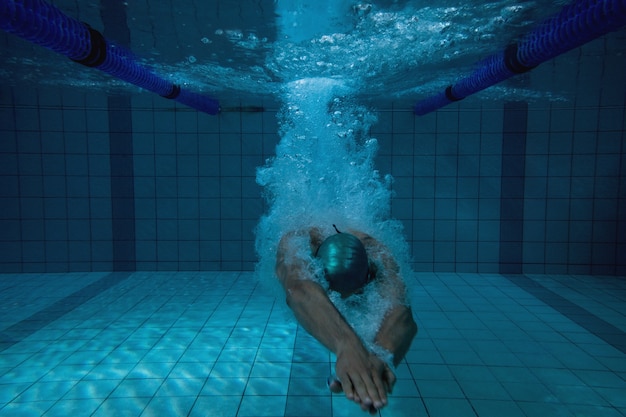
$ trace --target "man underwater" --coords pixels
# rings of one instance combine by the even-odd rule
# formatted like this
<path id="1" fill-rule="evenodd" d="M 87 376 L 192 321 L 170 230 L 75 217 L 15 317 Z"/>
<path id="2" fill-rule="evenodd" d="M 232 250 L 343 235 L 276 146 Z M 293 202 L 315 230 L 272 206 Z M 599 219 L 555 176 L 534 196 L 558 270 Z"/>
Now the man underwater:
<path id="1" fill-rule="evenodd" d="M 406 287 L 400 275 L 399 266 L 387 247 L 367 234 L 352 230 L 348 233 L 338 232 L 325 237 L 319 227 L 285 233 L 280 242 L 277 250 L 276 273 L 286 293 L 286 301 L 301 326 L 327 348 L 336 355 L 335 376 L 329 377 L 329 389 L 335 393 L 344 392 L 346 397 L 358 404 L 364 410 L 374 414 L 388 403 L 387 394 L 391 393 L 396 380 L 392 367 L 397 366 L 405 356 L 418 330 L 406 298 Z M 361 309 L 364 315 L 375 307 L 364 302 L 374 299 L 361 296 L 367 291 L 374 296 L 380 319 L 373 334 L 369 337 L 356 331 L 353 323 L 336 307 L 344 301 Z M 310 248 L 306 257 L 302 253 L 302 239 L 307 239 Z M 321 274 L 325 279 L 319 280 Z"/>

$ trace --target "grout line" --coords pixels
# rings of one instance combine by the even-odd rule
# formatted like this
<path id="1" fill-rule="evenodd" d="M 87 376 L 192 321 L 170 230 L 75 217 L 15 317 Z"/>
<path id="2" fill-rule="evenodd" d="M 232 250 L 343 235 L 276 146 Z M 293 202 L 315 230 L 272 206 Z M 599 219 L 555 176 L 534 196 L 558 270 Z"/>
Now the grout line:
<path id="1" fill-rule="evenodd" d="M 525 275 L 518 275 L 502 274 L 503 277 L 543 302 L 588 331 L 623 353 L 626 354 L 626 332 L 625 332 L 583 308 L 542 285 Z"/>
<path id="2" fill-rule="evenodd" d="M 87 302 L 96 296 L 123 281 L 131 276 L 132 272 L 113 272 L 57 301 L 51 305 L 12 325 L 0 332 L 0 353 L 16 344 L 68 313 Z"/>

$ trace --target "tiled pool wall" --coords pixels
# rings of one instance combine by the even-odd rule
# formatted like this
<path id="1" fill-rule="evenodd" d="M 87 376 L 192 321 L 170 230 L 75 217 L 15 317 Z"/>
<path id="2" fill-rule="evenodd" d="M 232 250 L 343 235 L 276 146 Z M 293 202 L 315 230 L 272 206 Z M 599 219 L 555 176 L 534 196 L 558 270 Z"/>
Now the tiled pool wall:
<path id="1" fill-rule="evenodd" d="M 260 187 L 255 183 L 255 169 L 272 156 L 279 138 L 276 115 L 281 103 L 260 99 L 232 104 L 265 106 L 266 112 L 226 111 L 214 118 L 149 94 L 111 95 L 34 86 L 30 88 L 1 86 L 0 97 L 0 273 L 35 272 L 150 270 L 252 270 L 255 264 L 254 227 L 265 208 Z M 539 98 L 526 102 L 512 100 L 496 101 L 476 97 L 416 119 L 407 103 L 393 102 L 378 106 L 378 122 L 371 130 L 381 145 L 376 167 L 395 176 L 392 214 L 404 223 L 416 270 L 499 273 L 626 274 L 626 167 L 623 163 L 626 121 L 626 59 L 623 44 L 625 35 L 621 32 L 586 45 L 532 71 L 515 83 L 552 91 L 552 99 Z"/>

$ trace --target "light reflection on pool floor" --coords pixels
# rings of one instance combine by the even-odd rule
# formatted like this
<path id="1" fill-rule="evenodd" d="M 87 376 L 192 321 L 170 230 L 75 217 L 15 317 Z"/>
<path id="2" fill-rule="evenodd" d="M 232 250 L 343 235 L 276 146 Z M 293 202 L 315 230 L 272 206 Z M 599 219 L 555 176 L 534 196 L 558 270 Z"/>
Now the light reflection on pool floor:
<path id="1" fill-rule="evenodd" d="M 228 272 L 166 273 L 141 272 L 124 275 L 90 274 L 0 275 L 0 416 L 277 416 L 342 416 L 365 415 L 340 395 L 331 396 L 324 383 L 332 368 L 333 357 L 295 323 L 290 313 L 256 284 L 252 273 Z M 398 383 L 383 416 L 626 416 L 625 316 L 626 281 L 615 278 L 529 276 L 523 278 L 472 274 L 416 274 L 411 298 L 420 332 L 404 362 L 397 368 Z"/>

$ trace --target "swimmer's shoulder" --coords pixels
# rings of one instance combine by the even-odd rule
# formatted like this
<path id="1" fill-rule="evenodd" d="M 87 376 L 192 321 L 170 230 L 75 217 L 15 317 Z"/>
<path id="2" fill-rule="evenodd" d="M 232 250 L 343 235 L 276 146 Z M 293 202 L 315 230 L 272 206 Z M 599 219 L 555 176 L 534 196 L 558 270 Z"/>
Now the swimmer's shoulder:
<path id="1" fill-rule="evenodd" d="M 360 231 L 354 230 L 350 230 L 348 231 L 351 235 L 352 234 L 358 238 L 363 244 L 366 248 L 372 248 L 380 245 L 379 241 L 377 239 L 370 235 L 366 233 Z"/>
<path id="2" fill-rule="evenodd" d="M 363 241 L 366 240 L 375 240 L 372 236 L 368 234 L 361 231 L 350 229 L 347 232 L 357 237 L 361 240 Z"/>
<path id="3" fill-rule="evenodd" d="M 323 242 L 325 238 L 321 229 L 317 227 L 313 227 L 308 230 L 308 232 L 310 237 L 310 241 L 311 253 L 316 254 L 319 248 Z"/>

